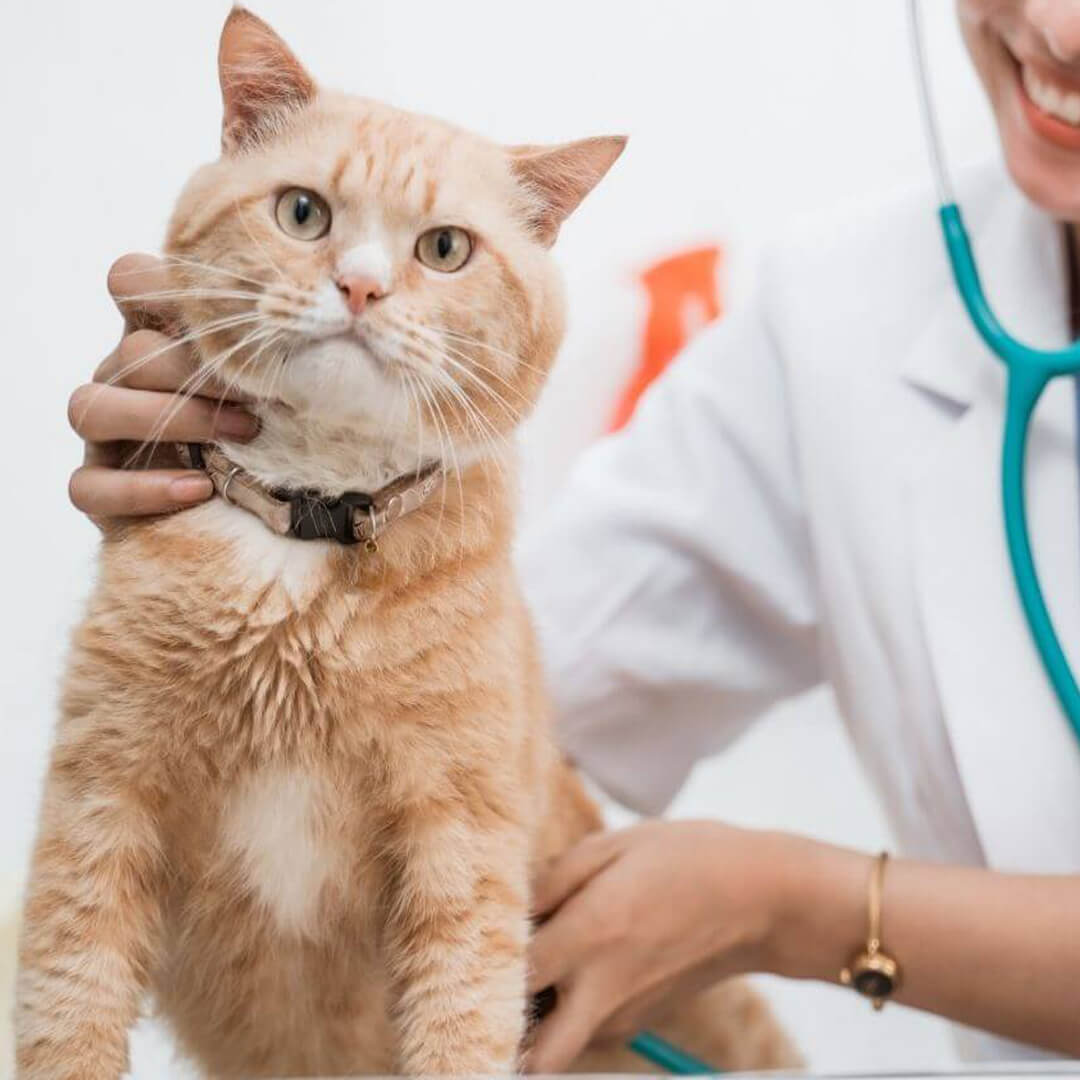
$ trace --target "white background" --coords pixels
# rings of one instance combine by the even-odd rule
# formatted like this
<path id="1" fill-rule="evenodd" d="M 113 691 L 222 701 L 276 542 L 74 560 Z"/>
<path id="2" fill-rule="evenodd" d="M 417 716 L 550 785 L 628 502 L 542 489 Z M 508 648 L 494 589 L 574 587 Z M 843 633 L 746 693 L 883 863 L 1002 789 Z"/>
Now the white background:
<path id="1" fill-rule="evenodd" d="M 651 260 L 688 244 L 722 242 L 730 254 L 727 285 L 735 303 L 744 292 L 756 251 L 793 219 L 924 179 L 926 168 L 909 71 L 903 11 L 899 0 L 551 0 L 523 3 L 513 0 L 258 0 L 255 10 L 274 24 L 323 82 L 447 117 L 504 141 L 536 142 L 609 132 L 632 135 L 625 158 L 565 230 L 558 251 L 570 282 L 571 330 L 556 377 L 527 439 L 527 512 L 535 510 L 559 482 L 573 454 L 603 427 L 614 388 L 633 363 L 643 309 L 633 275 Z M 0 665 L 3 736 L 0 745 L 0 879 L 12 898 L 24 873 L 67 634 L 91 580 L 95 533 L 66 503 L 65 484 L 80 450 L 65 421 L 66 397 L 114 343 L 120 325 L 103 289 L 106 267 L 123 250 L 157 248 L 173 197 L 194 165 L 216 154 L 219 116 L 214 57 L 226 0 L 98 0 L 9 5 L 0 80 L 5 120 L 2 178 L 5 397 Z M 824 693 L 774 715 L 724 758 L 700 768 L 674 812 L 790 828 L 870 849 L 887 843 L 887 832 Z M 846 991 L 768 984 L 816 1069 L 947 1066 L 953 1054 L 943 1024 L 896 1007 L 876 1016 Z M 927 0 L 937 83 L 948 102 L 943 123 L 955 163 L 992 152 L 992 129 L 960 47 L 949 0 Z M 160 1075 L 155 1039 L 139 1039 L 138 1074 Z M 11 958 L 0 935 L 0 981 Z"/>

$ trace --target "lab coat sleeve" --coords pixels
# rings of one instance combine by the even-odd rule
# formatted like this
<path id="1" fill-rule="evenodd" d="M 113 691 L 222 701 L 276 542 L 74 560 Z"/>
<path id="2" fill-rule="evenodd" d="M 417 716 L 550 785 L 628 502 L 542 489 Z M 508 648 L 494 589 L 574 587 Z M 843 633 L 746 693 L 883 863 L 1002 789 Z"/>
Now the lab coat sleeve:
<path id="1" fill-rule="evenodd" d="M 821 681 L 813 571 L 801 498 L 797 452 L 789 422 L 782 363 L 761 302 L 703 331 L 643 398 L 629 427 L 586 451 L 554 506 L 524 536 L 517 555 L 526 595 L 535 619 L 562 746 L 586 773 L 623 804 L 647 813 L 658 813 L 671 801 L 696 761 L 725 747 L 768 707 Z"/>

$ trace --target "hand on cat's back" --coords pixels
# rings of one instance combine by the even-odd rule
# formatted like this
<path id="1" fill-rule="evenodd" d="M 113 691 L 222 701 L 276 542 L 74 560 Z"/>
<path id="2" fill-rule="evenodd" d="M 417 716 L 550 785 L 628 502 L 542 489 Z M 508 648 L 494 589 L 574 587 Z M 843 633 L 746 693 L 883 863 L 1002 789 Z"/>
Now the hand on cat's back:
<path id="1" fill-rule="evenodd" d="M 109 271 L 108 288 L 124 319 L 124 330 L 119 343 L 95 370 L 92 381 L 75 389 L 68 403 L 69 422 L 85 443 L 84 462 L 71 476 L 68 490 L 73 504 L 96 521 L 166 513 L 204 502 L 213 492 L 209 478 L 201 472 L 178 468 L 122 469 L 125 460 L 141 443 L 208 442 L 221 437 L 240 442 L 254 436 L 258 422 L 235 401 L 224 402 L 203 396 L 180 397 L 179 393 L 195 365 L 169 300 L 169 286 L 165 262 L 151 255 L 131 254 L 119 258 Z"/>

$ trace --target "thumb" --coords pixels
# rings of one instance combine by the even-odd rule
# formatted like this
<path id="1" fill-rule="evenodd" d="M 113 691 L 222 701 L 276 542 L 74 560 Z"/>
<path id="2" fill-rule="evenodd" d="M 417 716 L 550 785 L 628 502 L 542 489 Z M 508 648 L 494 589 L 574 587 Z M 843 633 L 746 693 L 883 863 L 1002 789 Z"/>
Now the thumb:
<path id="1" fill-rule="evenodd" d="M 140 329 L 151 329 L 178 337 L 183 327 L 174 303 L 176 291 L 169 274 L 169 264 L 162 258 L 147 254 L 136 253 L 123 256 L 114 262 L 108 273 L 108 289 L 125 320 L 125 333 Z"/>

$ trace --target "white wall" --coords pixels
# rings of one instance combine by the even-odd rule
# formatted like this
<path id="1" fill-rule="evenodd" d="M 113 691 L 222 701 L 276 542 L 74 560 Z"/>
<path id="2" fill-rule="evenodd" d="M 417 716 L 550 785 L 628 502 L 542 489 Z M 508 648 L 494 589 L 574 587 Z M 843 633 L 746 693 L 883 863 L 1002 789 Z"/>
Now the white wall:
<path id="1" fill-rule="evenodd" d="M 756 249 L 792 219 L 925 176 L 899 0 L 545 0 L 541 4 L 502 0 L 251 0 L 326 82 L 439 114 L 507 141 L 536 141 L 611 131 L 630 132 L 631 146 L 615 171 L 565 231 L 559 248 L 571 290 L 571 331 L 557 376 L 530 433 L 528 483 L 530 510 L 557 485 L 571 455 L 603 424 L 609 389 L 633 362 L 641 305 L 632 283 L 635 269 L 682 244 L 718 240 L 733 253 L 730 282 L 737 301 Z M 9 6 L 0 87 L 5 107 L 5 165 L 0 180 L 3 231 L 4 363 L 9 373 L 4 431 L 3 616 L 0 620 L 0 671 L 4 724 L 0 768 L 0 877 L 20 878 L 28 850 L 65 639 L 87 588 L 96 534 L 66 503 L 65 483 L 80 451 L 64 419 L 66 395 L 112 345 L 120 327 L 104 291 L 105 268 L 122 250 L 157 247 L 171 199 L 194 164 L 216 153 L 218 106 L 213 60 L 226 0 L 52 2 Z M 787 827 L 870 848 L 885 842 L 885 828 L 822 694 L 773 718 L 720 762 L 701 767 L 676 810 Z M 782 987 L 776 997 L 819 1069 L 945 1064 L 950 1052 L 940 1025 L 894 1008 L 874 1017 L 851 996 L 818 988 Z M 956 39 L 948 0 L 927 0 L 939 83 L 950 101 L 944 124 L 956 162 L 990 150 L 992 132 Z M 141 1042 L 143 1075 L 155 1075 L 153 1043 Z"/>

